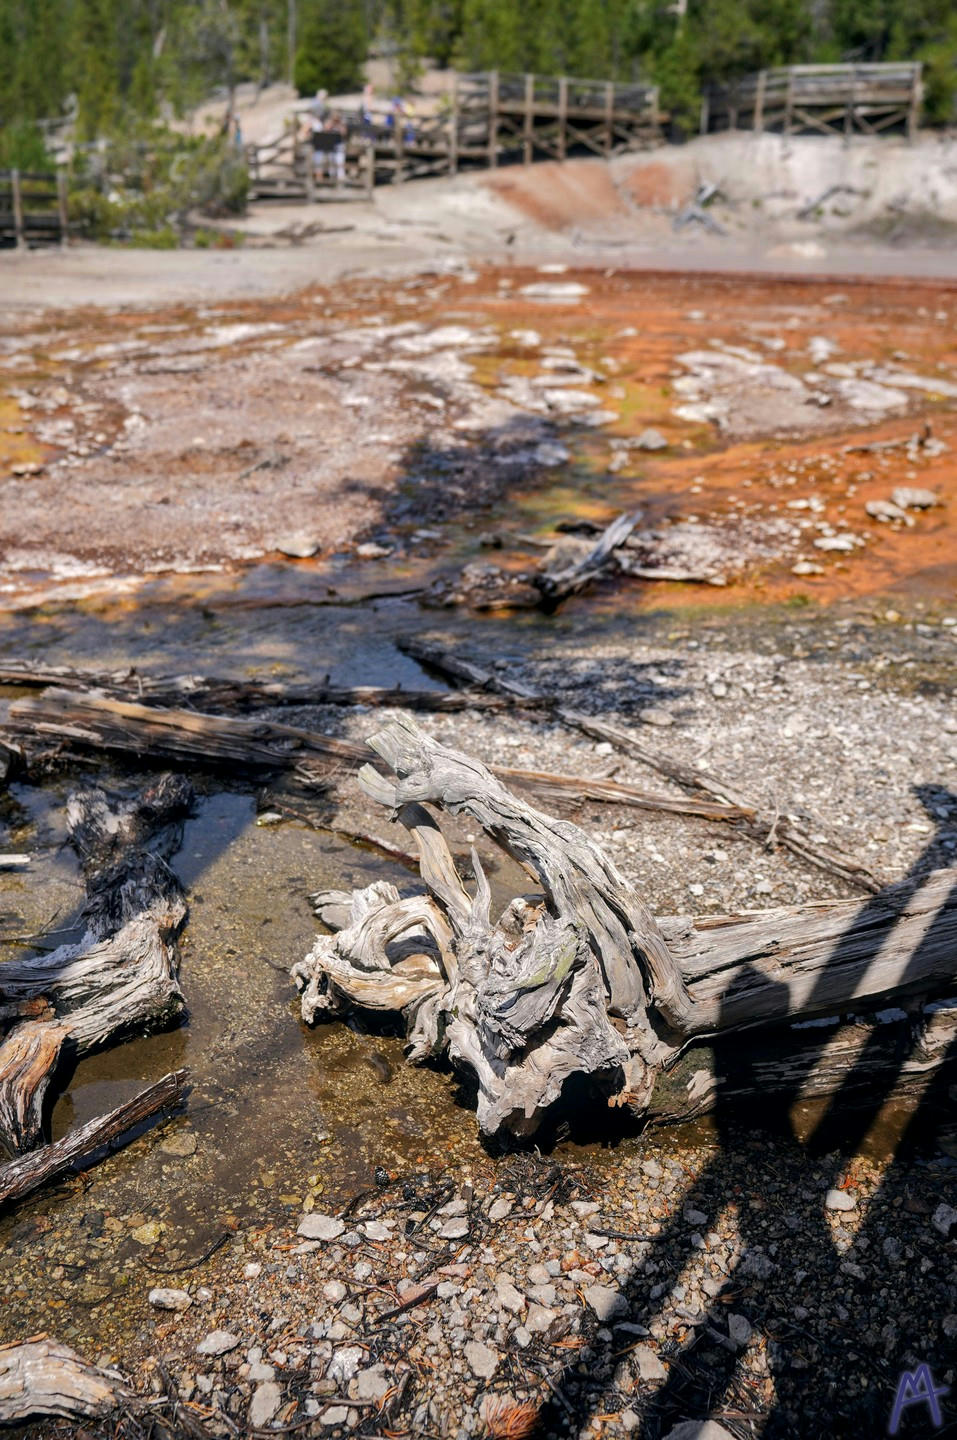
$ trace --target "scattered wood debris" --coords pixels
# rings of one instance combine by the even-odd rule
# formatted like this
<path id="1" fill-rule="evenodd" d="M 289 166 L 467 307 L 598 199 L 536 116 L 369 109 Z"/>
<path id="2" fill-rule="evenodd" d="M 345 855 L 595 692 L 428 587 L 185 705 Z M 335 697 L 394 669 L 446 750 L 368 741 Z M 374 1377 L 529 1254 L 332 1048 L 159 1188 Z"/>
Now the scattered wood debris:
<path id="1" fill-rule="evenodd" d="M 185 765 L 244 767 L 254 773 L 287 772 L 313 790 L 328 788 L 363 764 L 368 756 L 364 745 L 276 722 L 227 718 L 188 710 L 138 705 L 89 693 L 55 689 L 14 703 L 10 709 L 12 733 L 24 744 L 37 735 L 47 736 L 69 747 L 100 749 Z M 507 781 L 544 794 L 594 800 L 710 819 L 736 819 L 744 813 L 734 801 L 659 795 L 610 779 L 560 775 L 498 766 L 495 772 Z"/>
<path id="2" fill-rule="evenodd" d="M 557 698 L 538 693 L 444 647 L 415 637 L 400 642 L 405 653 L 452 679 L 463 680 L 472 687 L 485 687 L 496 693 L 512 696 L 526 708 L 535 703 L 569 727 L 595 739 L 612 744 L 615 748 L 641 761 L 686 789 L 737 809 L 737 815 L 709 816 L 734 821 L 746 833 L 763 845 L 781 844 L 811 864 L 876 893 L 880 888 L 880 883 L 863 864 L 850 856 L 812 842 L 804 828 L 793 817 L 777 812 L 769 816 L 733 782 L 649 748 L 628 732 L 562 704 Z"/>

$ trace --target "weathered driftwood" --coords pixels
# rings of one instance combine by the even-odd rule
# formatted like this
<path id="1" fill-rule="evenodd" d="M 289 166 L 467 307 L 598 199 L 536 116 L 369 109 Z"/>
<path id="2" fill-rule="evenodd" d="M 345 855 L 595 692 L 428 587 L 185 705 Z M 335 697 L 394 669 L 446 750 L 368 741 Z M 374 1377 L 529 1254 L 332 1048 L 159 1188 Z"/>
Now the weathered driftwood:
<path id="1" fill-rule="evenodd" d="M 181 764 L 242 767 L 256 773 L 287 771 L 313 788 L 329 787 L 344 771 L 351 773 L 368 758 L 363 745 L 277 722 L 228 718 L 187 710 L 140 705 L 91 694 L 52 689 L 37 697 L 16 702 L 10 710 L 13 733 L 23 737 L 40 735 L 83 748 L 98 748 Z M 721 820 L 740 818 L 744 812 L 733 803 L 662 795 L 600 777 L 563 776 L 498 766 L 494 772 L 507 781 L 539 793 Z"/>
<path id="2" fill-rule="evenodd" d="M 737 827 L 757 842 L 770 847 L 778 843 L 811 864 L 876 894 L 881 885 L 866 867 L 849 854 L 812 842 L 806 830 L 795 817 L 779 812 L 770 813 L 740 789 L 736 783 L 648 747 L 629 732 L 562 704 L 557 698 L 542 694 L 434 643 L 413 636 L 401 642 L 403 650 L 418 661 L 454 679 L 504 695 L 512 696 L 525 708 L 537 703 L 568 727 L 613 746 L 676 782 L 682 787 L 736 808 L 736 813 L 709 817 L 734 821 Z"/>
<path id="3" fill-rule="evenodd" d="M 478 1084 L 478 1120 L 483 1131 L 531 1132 L 572 1074 L 600 1075 L 612 1102 L 648 1113 L 656 1084 L 694 1038 L 886 1005 L 896 998 L 940 995 L 954 982 L 957 947 L 957 872 L 944 871 L 861 904 L 846 902 L 713 920 L 655 922 L 635 890 L 578 827 L 546 816 L 510 793 L 483 765 L 429 738 L 408 720 L 381 729 L 368 743 L 397 776 L 392 782 L 367 765 L 358 778 L 363 791 L 390 809 L 415 839 L 426 893 L 402 899 L 392 885 L 379 883 L 354 893 L 332 892 L 316 896 L 318 913 L 338 934 L 320 937 L 308 957 L 293 969 L 306 1022 L 356 1006 L 404 1012 L 412 1060 L 444 1054 L 474 1071 Z M 488 885 L 474 851 L 475 895 L 466 892 L 428 803 L 471 817 L 539 882 L 541 895 L 517 898 L 493 922 Z"/>
<path id="4" fill-rule="evenodd" d="M 9 1149 L 15 1153 L 31 1150 L 42 1138 L 45 1101 L 68 1033 L 64 1025 L 51 1018 L 46 1020 L 28 1020 L 16 1026 L 0 1046 L 0 1134 Z"/>
<path id="5" fill-rule="evenodd" d="M 546 558 L 539 573 L 532 577 L 532 582 L 539 591 L 546 606 L 553 608 L 566 598 L 585 589 L 604 573 L 617 567 L 615 552 L 624 544 L 642 517 L 641 510 L 617 516 L 600 535 L 595 545 L 582 556 L 569 560 L 562 554 L 553 562 Z"/>
<path id="6" fill-rule="evenodd" d="M 438 713 L 472 710 L 502 710 L 508 703 L 503 697 L 487 692 L 442 691 L 372 686 L 343 687 L 331 685 L 326 681 L 295 683 L 266 680 L 237 680 L 197 675 L 146 676 L 133 669 L 105 671 L 41 664 L 31 660 L 6 657 L 0 663 L 0 684 L 31 689 L 61 688 L 76 691 L 94 690 L 114 700 L 174 706 L 187 704 L 213 711 L 249 712 L 268 707 L 313 705 L 391 707 Z"/>
<path id="7" fill-rule="evenodd" d="M 132 1397 L 129 1391 L 113 1376 L 89 1364 L 67 1346 L 44 1336 L 19 1344 L 0 1347 L 0 1425 L 13 1426 L 40 1417 L 54 1417 L 66 1419 L 102 1418 Z"/>
<path id="8" fill-rule="evenodd" d="M 168 1074 L 115 1109 L 78 1127 L 57 1141 L 12 1160 L 0 1168 L 0 1205 L 14 1203 L 76 1166 L 90 1162 L 99 1151 L 134 1138 L 133 1131 L 162 1110 L 178 1103 L 185 1093 L 189 1082 L 188 1070 L 182 1069 Z"/>
<path id="9" fill-rule="evenodd" d="M 361 746 L 295 727 L 262 721 L 222 717 L 189 710 L 142 705 L 88 693 L 57 689 L 13 703 L 10 708 L 11 732 L 22 737 L 46 736 L 80 746 L 148 756 L 166 763 L 235 766 L 265 772 L 295 769 L 316 784 L 327 778 L 329 767 L 317 761 L 354 762 L 361 756 Z"/>
<path id="10" fill-rule="evenodd" d="M 87 895 L 82 917 L 86 927 L 82 939 L 21 960 L 7 960 L 0 971 L 0 1023 L 15 1022 L 0 1044 L 0 1139 L 14 1155 L 32 1149 L 41 1139 L 45 1097 L 63 1052 L 75 1059 L 131 1031 L 163 1026 L 177 1016 L 185 1002 L 177 980 L 176 936 L 187 912 L 181 887 L 161 854 L 142 848 L 147 843 L 170 850 L 178 838 L 178 823 L 192 802 L 192 789 L 178 777 L 166 776 L 132 800 L 112 807 L 101 791 L 91 790 L 70 796 L 67 807 L 72 839 L 86 873 Z"/>

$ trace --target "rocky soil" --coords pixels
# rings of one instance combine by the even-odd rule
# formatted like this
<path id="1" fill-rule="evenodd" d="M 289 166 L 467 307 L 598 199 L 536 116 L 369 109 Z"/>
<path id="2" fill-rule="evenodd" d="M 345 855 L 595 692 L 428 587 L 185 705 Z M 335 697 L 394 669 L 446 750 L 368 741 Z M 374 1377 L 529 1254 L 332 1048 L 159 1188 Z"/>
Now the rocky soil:
<path id="1" fill-rule="evenodd" d="M 725 775 L 888 881 L 956 862 L 957 834 L 955 675 L 953 343 L 947 292 L 752 285 L 533 270 L 453 273 L 203 312 L 28 318 L 6 339 L 3 647 L 50 661 L 303 679 L 330 672 L 348 682 L 434 684 L 397 647 L 403 633 L 425 634 L 639 735 L 646 744 Z M 900 1374 L 924 1362 L 954 1392 L 957 1325 L 953 1071 L 906 1109 L 890 1100 L 894 1075 L 859 1108 L 812 1106 L 793 1093 L 676 1133 L 639 1134 L 586 1095 L 574 1096 L 530 1151 L 478 1145 L 466 1078 L 406 1067 L 389 1027 L 301 1029 L 288 972 L 315 932 L 306 897 L 319 884 L 412 876 L 392 852 L 406 843 L 340 771 L 331 798 L 308 802 L 207 775 L 198 782 L 233 867 L 216 870 L 197 824 L 181 858 L 191 906 L 182 973 L 203 1055 L 191 1105 L 121 1153 L 2 1222 L 2 1338 L 47 1330 L 127 1377 L 146 1406 L 97 1423 L 32 1426 L 30 1436 L 426 1436 L 855 1437 L 885 1432 Z M 843 881 L 718 824 L 571 800 L 565 812 L 600 843 L 658 914 L 729 912 L 852 894 Z M 536 564 L 562 521 L 591 527 L 640 504 L 649 562 L 721 567 L 723 587 L 613 580 L 549 615 L 466 609 L 462 567 L 491 565 L 505 579 Z M 636 762 L 532 712 L 416 715 L 429 732 L 490 762 L 625 780 L 668 792 Z M 3 877 L 0 938 L 13 947 L 72 904 L 54 794 L 17 786 L 0 808 L 0 846 L 35 852 L 27 876 Z M 274 717 L 362 740 L 391 712 L 304 707 Z M 480 839 L 498 900 L 519 881 Z M 93 1074 L 110 1095 L 138 1078 L 134 1064 Z M 165 1036 L 127 1046 L 148 1065 L 166 1065 Z M 466 875 L 472 831 L 457 821 L 450 838 Z M 221 1063 L 233 1055 L 245 1090 L 228 1092 Z"/>

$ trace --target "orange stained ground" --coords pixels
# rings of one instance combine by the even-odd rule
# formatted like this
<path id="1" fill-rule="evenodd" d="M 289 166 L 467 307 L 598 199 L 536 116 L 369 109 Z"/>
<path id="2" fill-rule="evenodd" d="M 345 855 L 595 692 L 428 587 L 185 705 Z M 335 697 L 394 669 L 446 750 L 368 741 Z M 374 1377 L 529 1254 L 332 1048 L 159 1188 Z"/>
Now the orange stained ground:
<path id="1" fill-rule="evenodd" d="M 824 430 L 725 441 L 710 427 L 674 418 L 676 357 L 715 341 L 760 349 L 759 336 L 785 337 L 790 354 L 804 354 L 811 337 L 824 336 L 836 344 L 835 360 L 897 364 L 911 371 L 957 381 L 957 285 L 926 281 L 863 281 L 599 272 L 542 275 L 510 271 L 508 289 L 494 272 L 456 293 L 460 316 L 482 313 L 511 328 L 535 328 L 549 343 L 569 345 L 583 362 L 601 370 L 606 356 L 614 361 L 607 404 L 620 415 L 607 434 L 627 437 L 653 425 L 671 442 L 668 451 L 634 454 L 628 470 L 611 477 L 603 493 L 550 492 L 544 509 L 557 519 L 571 510 L 600 522 L 618 510 L 641 502 L 650 520 L 737 516 L 743 531 L 751 518 L 783 513 L 797 520 L 806 512 L 799 502 L 815 499 L 814 518 L 863 537 L 867 545 L 849 554 L 816 551 L 808 541 L 799 552 L 821 566 L 823 575 L 791 574 L 797 551 L 752 567 L 724 588 L 669 584 L 667 604 L 721 607 L 756 600 L 779 602 L 803 595 L 824 603 L 853 597 L 890 596 L 944 605 L 957 603 L 957 401 L 915 391 L 907 414 L 867 425 L 860 416 L 814 416 Z M 913 526 L 897 527 L 868 517 L 866 502 L 885 499 L 900 484 L 936 491 L 942 504 L 930 511 L 912 512 Z M 582 282 L 590 288 L 577 309 L 531 301 L 520 293 L 524 285 L 544 279 Z M 903 445 L 865 452 L 847 448 L 909 439 L 927 423 L 948 449 L 912 464 Z M 661 586 L 635 583 L 639 605 L 658 606 L 664 599 Z M 583 450 L 601 461 L 603 442 L 598 433 L 583 440 Z M 809 357 L 793 373 L 815 369 Z"/>
<path id="2" fill-rule="evenodd" d="M 216 307 L 216 319 L 307 323 L 309 315 L 355 325 L 373 313 L 387 321 L 415 319 L 428 325 L 451 321 L 498 329 L 499 345 L 472 358 L 478 381 L 492 391 L 510 374 L 534 374 L 540 361 L 510 337 L 511 330 L 534 329 L 547 345 L 566 345 L 580 361 L 608 377 L 596 393 L 619 418 L 601 430 L 571 432 L 567 438 L 579 465 L 574 474 L 505 500 L 500 518 L 543 530 L 574 514 L 604 522 L 620 509 L 640 502 L 651 522 L 697 516 L 701 522 L 734 516 L 743 533 L 762 516 L 807 514 L 791 502 L 815 500 L 814 518 L 863 537 L 867 544 L 850 554 L 799 550 L 822 567 L 822 575 L 792 575 L 797 550 L 753 565 L 725 588 L 629 583 L 630 604 L 725 605 L 760 600 L 780 602 L 801 594 L 825 602 L 848 597 L 894 597 L 951 606 L 957 597 L 957 401 L 914 390 L 907 413 L 869 425 L 857 414 L 815 411 L 785 434 L 769 419 L 742 439 L 726 438 L 712 426 L 674 417 L 679 355 L 715 344 L 745 345 L 799 375 L 814 370 L 807 343 L 820 335 L 835 343 L 837 360 L 895 364 L 957 383 L 957 283 L 585 270 L 548 274 L 532 268 L 487 268 L 470 279 L 435 275 L 401 282 L 367 278 L 304 294 Z M 203 325 L 207 318 L 188 305 L 163 310 L 58 314 L 31 324 L 37 376 L 49 378 L 57 365 L 44 354 L 43 329 L 84 340 L 133 338 L 142 328 L 170 322 Z M 900 529 L 868 518 L 863 507 L 871 499 L 887 499 L 898 484 L 937 491 L 941 506 L 914 515 L 914 525 Z M 912 465 L 902 447 L 867 453 L 848 452 L 847 447 L 908 438 L 928 424 L 947 450 Z M 6 405 L 0 419 L 0 461 L 40 458 L 23 419 Z M 626 468 L 609 475 L 610 438 L 634 436 L 652 425 L 670 442 L 666 452 L 631 452 Z M 579 282 L 588 292 L 576 299 L 545 304 L 522 293 L 525 285 Z M 762 339 L 786 341 L 787 352 L 762 347 Z"/>

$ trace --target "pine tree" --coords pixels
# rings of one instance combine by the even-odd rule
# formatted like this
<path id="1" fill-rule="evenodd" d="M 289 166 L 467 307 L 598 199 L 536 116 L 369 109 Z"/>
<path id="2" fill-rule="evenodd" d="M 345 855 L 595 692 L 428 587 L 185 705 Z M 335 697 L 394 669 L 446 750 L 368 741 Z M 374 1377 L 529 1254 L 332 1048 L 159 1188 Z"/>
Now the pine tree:
<path id="1" fill-rule="evenodd" d="M 295 61 L 294 80 L 298 93 L 302 96 L 314 94 L 322 88 L 333 95 L 361 89 L 364 82 L 363 67 L 368 51 L 365 17 L 361 0 L 313 0 L 303 19 Z"/>

